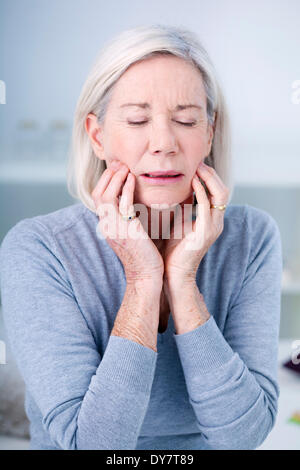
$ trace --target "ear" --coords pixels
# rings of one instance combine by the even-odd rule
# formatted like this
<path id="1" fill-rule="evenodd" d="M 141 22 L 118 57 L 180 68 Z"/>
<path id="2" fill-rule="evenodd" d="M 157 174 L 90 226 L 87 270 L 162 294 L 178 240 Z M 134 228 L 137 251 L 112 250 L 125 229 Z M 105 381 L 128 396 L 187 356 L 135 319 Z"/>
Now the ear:
<path id="1" fill-rule="evenodd" d="M 86 118 L 85 123 L 85 129 L 88 135 L 94 152 L 96 156 L 103 160 L 104 160 L 104 150 L 102 140 L 103 129 L 102 128 L 97 121 L 97 117 L 94 113 L 89 113 Z"/>

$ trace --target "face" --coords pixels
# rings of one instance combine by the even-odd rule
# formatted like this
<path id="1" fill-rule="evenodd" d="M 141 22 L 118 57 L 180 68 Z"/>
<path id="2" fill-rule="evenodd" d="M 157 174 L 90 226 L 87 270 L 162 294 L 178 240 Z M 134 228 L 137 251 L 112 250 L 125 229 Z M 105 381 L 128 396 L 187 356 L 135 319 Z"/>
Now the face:
<path id="1" fill-rule="evenodd" d="M 100 127 L 94 114 L 89 114 L 86 121 L 86 128 L 92 143 L 95 154 L 109 166 L 113 159 L 117 159 L 125 163 L 136 178 L 134 202 L 143 204 L 149 207 L 153 204 L 164 204 L 172 205 L 192 200 L 193 190 L 191 185 L 192 179 L 200 162 L 210 153 L 213 131 L 207 120 L 205 90 L 200 72 L 190 64 L 179 58 L 172 56 L 158 56 L 133 64 L 120 78 L 116 84 L 107 111 L 104 124 Z M 180 178 L 172 179 L 172 183 L 154 181 L 141 175 L 147 173 L 173 170 L 182 175 Z M 196 107 L 181 108 L 189 103 Z M 142 107 L 137 104 L 145 103 Z"/>

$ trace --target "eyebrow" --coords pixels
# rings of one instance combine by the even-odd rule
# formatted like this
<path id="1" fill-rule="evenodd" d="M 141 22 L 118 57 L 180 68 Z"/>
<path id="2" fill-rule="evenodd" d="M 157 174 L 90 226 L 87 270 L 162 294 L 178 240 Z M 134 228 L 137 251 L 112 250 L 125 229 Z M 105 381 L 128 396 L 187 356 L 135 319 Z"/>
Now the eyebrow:
<path id="1" fill-rule="evenodd" d="M 178 104 L 175 109 L 175 111 L 178 111 L 190 108 L 196 108 L 202 110 L 203 110 L 203 107 L 199 105 L 191 104 Z M 148 109 L 152 107 L 148 104 L 150 103 L 126 103 L 120 106 L 120 108 L 122 108 L 131 106 L 135 106 L 140 107 L 144 109 Z"/>

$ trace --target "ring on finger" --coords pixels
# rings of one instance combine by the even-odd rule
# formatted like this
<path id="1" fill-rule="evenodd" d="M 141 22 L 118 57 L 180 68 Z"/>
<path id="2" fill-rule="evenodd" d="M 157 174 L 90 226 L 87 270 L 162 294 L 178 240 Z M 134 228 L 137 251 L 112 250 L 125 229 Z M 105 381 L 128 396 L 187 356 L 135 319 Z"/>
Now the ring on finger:
<path id="1" fill-rule="evenodd" d="M 227 206 L 226 204 L 220 205 L 212 204 L 211 203 L 210 208 L 217 209 L 218 209 L 222 211 L 226 211 L 225 210 Z"/>

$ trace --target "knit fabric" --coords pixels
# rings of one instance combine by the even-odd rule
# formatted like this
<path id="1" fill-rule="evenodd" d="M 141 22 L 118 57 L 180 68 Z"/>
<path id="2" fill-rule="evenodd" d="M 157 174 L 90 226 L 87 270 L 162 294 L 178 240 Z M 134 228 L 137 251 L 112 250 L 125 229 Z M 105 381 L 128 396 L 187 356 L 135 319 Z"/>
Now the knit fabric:
<path id="1" fill-rule="evenodd" d="M 163 450 L 224 449 L 254 449 L 261 445 L 273 427 L 276 419 L 279 393 L 277 369 L 280 316 L 282 261 L 281 236 L 276 222 L 266 211 L 247 205 L 228 205 L 224 215 L 224 230 L 202 259 L 197 272 L 197 284 L 211 316 L 206 322 L 192 331 L 176 335 L 171 311 L 167 331 L 157 334 L 157 352 L 133 341 L 110 334 L 125 293 L 126 281 L 123 265 L 106 240 L 97 235 L 98 216 L 80 202 L 51 213 L 21 220 L 6 235 L 0 247 L 1 296 L 4 322 L 10 346 L 26 386 L 25 410 L 30 421 L 31 449 L 159 449 Z"/>

